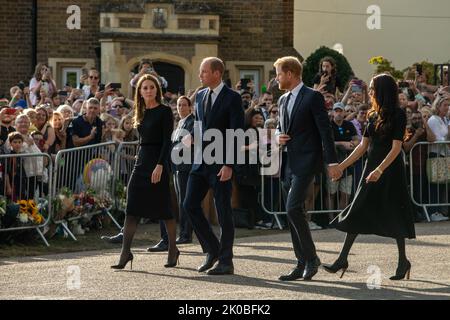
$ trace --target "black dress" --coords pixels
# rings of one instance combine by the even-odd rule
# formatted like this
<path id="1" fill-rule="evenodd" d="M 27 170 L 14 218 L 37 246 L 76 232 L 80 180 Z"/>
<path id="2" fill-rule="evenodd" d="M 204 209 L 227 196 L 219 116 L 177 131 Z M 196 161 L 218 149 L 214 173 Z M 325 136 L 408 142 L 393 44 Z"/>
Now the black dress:
<path id="1" fill-rule="evenodd" d="M 377 182 L 367 184 L 365 179 L 371 172 L 377 168 L 391 150 L 393 140 L 403 140 L 406 124 L 406 114 L 399 108 L 395 109 L 393 127 L 391 131 L 383 136 L 375 131 L 375 122 L 370 120 L 363 137 L 370 138 L 367 161 L 353 201 L 348 207 L 343 210 L 335 220 L 337 229 L 352 234 L 373 234 L 385 237 L 398 238 L 415 238 L 414 220 L 414 208 L 408 191 L 405 166 L 402 154 L 400 154 L 384 172 Z"/>
<path id="2" fill-rule="evenodd" d="M 140 142 L 137 159 L 127 188 L 128 198 L 126 211 L 127 215 L 147 218 L 154 220 L 166 220 L 174 218 L 171 208 L 171 203 L 169 181 L 169 160 L 171 144 L 171 137 L 173 126 L 173 115 L 172 111 L 168 106 L 160 105 L 152 109 L 145 109 L 144 117 L 138 129 L 140 136 Z M 163 171 L 160 182 L 156 184 L 151 183 L 152 172 L 158 164 L 163 165 Z"/>

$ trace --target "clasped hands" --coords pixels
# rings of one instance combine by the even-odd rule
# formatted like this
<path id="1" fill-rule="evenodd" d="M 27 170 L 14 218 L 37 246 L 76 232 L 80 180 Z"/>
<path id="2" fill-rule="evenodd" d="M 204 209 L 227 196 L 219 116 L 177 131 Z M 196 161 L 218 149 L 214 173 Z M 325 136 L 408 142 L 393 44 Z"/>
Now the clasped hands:
<path id="1" fill-rule="evenodd" d="M 332 181 L 336 181 L 340 179 L 341 178 L 343 174 L 343 170 L 339 164 L 333 164 L 328 166 L 328 174 Z"/>

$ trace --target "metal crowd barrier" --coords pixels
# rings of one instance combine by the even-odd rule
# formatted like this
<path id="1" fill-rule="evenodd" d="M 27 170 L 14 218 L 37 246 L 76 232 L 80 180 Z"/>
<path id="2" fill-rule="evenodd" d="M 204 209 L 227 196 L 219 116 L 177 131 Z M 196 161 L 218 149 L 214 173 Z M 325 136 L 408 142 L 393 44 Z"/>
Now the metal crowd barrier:
<path id="1" fill-rule="evenodd" d="M 53 172 L 52 159 L 48 154 L 40 153 L 21 153 L 19 154 L 8 154 L 0 155 L 0 233 L 7 232 L 17 232 L 29 230 L 35 230 L 46 246 L 50 246 L 44 235 L 45 231 L 49 224 L 52 216 L 52 201 L 51 192 L 52 188 Z M 44 232 L 40 230 L 44 228 Z"/>
<path id="2" fill-rule="evenodd" d="M 100 214 L 106 214 L 120 230 L 121 227 L 110 212 L 113 207 L 114 191 L 113 185 L 114 183 L 114 169 L 115 154 L 117 147 L 114 142 L 110 142 L 94 145 L 62 150 L 58 152 L 55 159 L 54 180 L 52 195 L 60 204 L 53 214 L 53 222 L 57 225 L 61 225 L 70 237 L 75 241 L 76 238 L 69 228 L 68 224 L 85 218 L 90 220 L 94 216 Z M 73 208 L 70 203 L 74 203 Z"/>
<path id="3" fill-rule="evenodd" d="M 138 141 L 134 142 L 125 142 L 121 143 L 117 149 L 114 170 L 114 174 L 113 189 L 115 193 L 114 201 L 115 203 L 115 210 L 125 212 L 127 200 L 127 195 L 126 188 L 135 164 L 138 146 Z"/>
<path id="4" fill-rule="evenodd" d="M 362 156 L 352 167 L 352 173 L 350 176 L 347 170 L 342 178 L 336 182 L 330 182 L 326 174 L 322 173 L 315 176 L 313 181 L 309 187 L 308 194 L 304 204 L 308 215 L 319 214 L 328 214 L 330 221 L 348 205 L 352 201 L 359 184 L 361 180 L 361 176 L 365 166 L 366 158 Z M 283 183 L 279 177 L 267 176 L 261 175 L 261 190 L 259 202 L 262 209 L 266 214 L 273 215 L 276 223 L 279 229 L 284 229 L 280 219 L 280 215 L 286 215 L 285 202 L 283 195 Z M 406 162 L 406 155 L 402 150 L 402 156 Z M 332 183 L 333 193 L 328 192 Z"/>
<path id="5" fill-rule="evenodd" d="M 419 142 L 414 145 L 410 152 L 410 187 L 411 197 L 414 204 L 423 208 L 426 217 L 429 222 L 431 221 L 429 212 L 432 207 L 450 207 L 450 142 L 437 142 L 433 143 L 427 142 Z"/>

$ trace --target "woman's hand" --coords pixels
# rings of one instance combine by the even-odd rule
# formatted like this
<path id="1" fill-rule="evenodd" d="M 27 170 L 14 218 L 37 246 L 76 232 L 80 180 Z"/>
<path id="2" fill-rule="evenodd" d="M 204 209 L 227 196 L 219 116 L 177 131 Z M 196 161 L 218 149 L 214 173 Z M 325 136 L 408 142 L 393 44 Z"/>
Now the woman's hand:
<path id="1" fill-rule="evenodd" d="M 160 182 L 163 170 L 163 166 L 158 164 L 155 168 L 152 174 L 151 179 L 151 183 L 156 184 Z"/>
<path id="2" fill-rule="evenodd" d="M 369 175 L 366 179 L 366 183 L 373 183 L 377 182 L 380 178 L 382 174 L 380 169 L 377 168 L 369 174 Z"/>

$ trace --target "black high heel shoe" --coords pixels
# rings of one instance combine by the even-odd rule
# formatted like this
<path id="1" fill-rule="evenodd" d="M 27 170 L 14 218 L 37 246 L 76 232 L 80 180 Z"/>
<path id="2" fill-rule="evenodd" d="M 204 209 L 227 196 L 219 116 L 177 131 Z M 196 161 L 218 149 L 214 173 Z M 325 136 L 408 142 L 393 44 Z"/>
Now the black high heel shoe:
<path id="1" fill-rule="evenodd" d="M 179 262 L 180 251 L 178 249 L 175 257 L 174 262 L 169 262 L 169 259 L 168 261 L 164 266 L 164 267 L 169 268 L 175 267 Z"/>
<path id="2" fill-rule="evenodd" d="M 407 260 L 406 259 L 406 264 L 402 265 L 399 265 L 394 276 L 390 277 L 390 280 L 401 280 L 405 278 L 405 276 L 408 281 L 410 279 L 411 263 Z"/>
<path id="3" fill-rule="evenodd" d="M 336 260 L 331 266 L 324 265 L 323 267 L 327 272 L 332 273 L 336 273 L 341 270 L 342 270 L 342 273 L 340 277 L 341 278 L 343 277 L 349 265 L 347 260 L 343 261 Z"/>
<path id="4" fill-rule="evenodd" d="M 126 261 L 122 264 L 114 265 L 110 267 L 113 269 L 124 269 L 126 265 L 130 262 L 130 270 L 132 270 L 132 265 L 134 257 L 131 251 Z"/>

